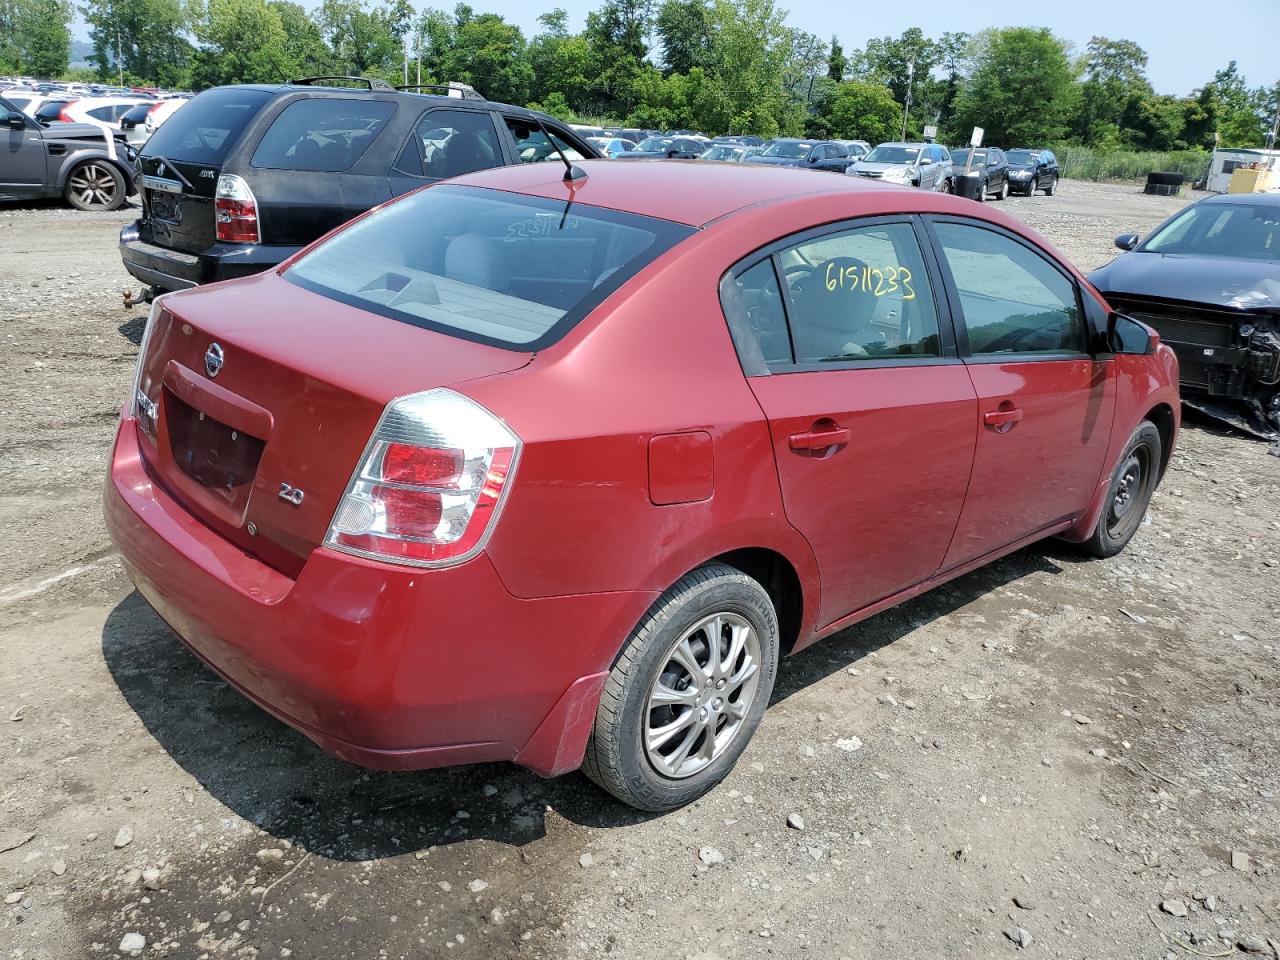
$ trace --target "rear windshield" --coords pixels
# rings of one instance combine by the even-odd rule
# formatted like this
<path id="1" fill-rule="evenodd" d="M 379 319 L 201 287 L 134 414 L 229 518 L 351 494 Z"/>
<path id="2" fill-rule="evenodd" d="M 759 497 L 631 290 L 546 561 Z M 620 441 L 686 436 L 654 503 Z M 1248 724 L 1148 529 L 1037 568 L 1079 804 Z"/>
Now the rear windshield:
<path id="1" fill-rule="evenodd" d="M 252 166 L 260 168 L 334 172 L 347 170 L 361 158 L 397 109 L 392 102 L 329 97 L 300 100 L 288 106 L 278 115 L 262 138 L 251 160 Z"/>
<path id="2" fill-rule="evenodd" d="M 49 101 L 39 108 L 34 115 L 37 119 L 53 121 L 58 120 L 64 107 L 66 107 L 70 101 Z"/>
<path id="3" fill-rule="evenodd" d="M 143 103 L 130 108 L 122 115 L 121 120 L 137 124 L 143 123 L 150 111 L 157 105 L 153 103 Z"/>
<path id="4" fill-rule="evenodd" d="M 666 221 L 594 207 L 477 188 L 446 185 L 420 191 L 340 232 L 287 270 L 285 278 L 306 289 L 381 316 L 468 339 L 513 349 L 536 350 L 558 340 L 620 285 L 662 253 L 694 232 L 692 228 Z"/>
<path id="5" fill-rule="evenodd" d="M 224 87 L 206 91 L 190 100 L 152 135 L 145 146 L 144 155 L 213 166 L 221 165 L 244 129 L 271 98 L 271 92 L 235 87 Z"/>

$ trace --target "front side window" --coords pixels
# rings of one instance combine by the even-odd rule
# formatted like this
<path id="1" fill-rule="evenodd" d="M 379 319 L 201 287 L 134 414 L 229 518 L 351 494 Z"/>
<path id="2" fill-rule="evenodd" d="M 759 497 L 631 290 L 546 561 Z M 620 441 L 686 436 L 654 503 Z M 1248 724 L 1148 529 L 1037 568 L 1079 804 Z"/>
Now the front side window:
<path id="1" fill-rule="evenodd" d="M 1050 263 L 1023 244 L 993 230 L 944 221 L 935 227 L 945 260 L 958 292 L 971 355 L 1019 353 L 1086 353 L 1087 337 L 1074 283 Z"/>
<path id="2" fill-rule="evenodd" d="M 803 364 L 873 359 L 911 359 L 936 358 L 941 355 L 937 314 L 919 244 L 910 223 L 893 223 L 858 227 L 795 245 L 777 256 L 785 280 L 787 308 L 796 363 Z"/>
<path id="3" fill-rule="evenodd" d="M 326 297 L 397 321 L 511 349 L 536 350 L 556 341 L 631 276 L 695 230 L 658 219 L 512 193 L 445 184 L 414 193 L 338 233 L 294 264 L 284 275 L 288 281 Z M 358 328 L 360 315 L 352 311 L 351 323 Z"/>
<path id="4" fill-rule="evenodd" d="M 488 113 L 447 109 L 438 109 L 425 112 L 410 136 L 394 166 L 396 172 L 416 178 L 442 179 L 503 165 L 503 158 L 492 119 Z"/>
<path id="5" fill-rule="evenodd" d="M 554 147 L 558 146 L 570 162 L 583 159 L 583 155 L 568 141 L 551 129 L 551 141 L 539 124 L 520 119 L 507 118 L 505 122 L 514 143 L 514 152 L 521 163 L 542 162 L 560 162 L 560 155 Z"/>
<path id="6" fill-rule="evenodd" d="M 258 168 L 328 172 L 346 171 L 361 158 L 397 109 L 395 103 L 344 98 L 311 98 L 293 102 L 279 114 L 262 138 L 251 160 L 251 165 Z"/>

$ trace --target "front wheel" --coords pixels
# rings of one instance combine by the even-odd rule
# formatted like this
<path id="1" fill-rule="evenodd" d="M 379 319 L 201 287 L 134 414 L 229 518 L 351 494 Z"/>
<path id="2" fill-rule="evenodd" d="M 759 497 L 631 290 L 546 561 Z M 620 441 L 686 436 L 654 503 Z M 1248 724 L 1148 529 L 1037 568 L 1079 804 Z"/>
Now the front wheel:
<path id="1" fill-rule="evenodd" d="M 1027 190 L 1027 196 L 1032 197 L 1040 189 L 1040 185 L 1038 177 L 1032 180 Z"/>
<path id="2" fill-rule="evenodd" d="M 630 637 L 606 681 L 581 770 L 601 787 L 632 807 L 657 812 L 678 809 L 710 790 L 729 773 L 753 734 L 768 703 L 776 675 L 779 647 L 777 616 L 769 595 L 758 582 L 726 564 L 710 564 L 686 575 L 659 598 Z"/>
<path id="3" fill-rule="evenodd" d="M 1111 557 L 1121 552 L 1134 535 L 1142 522 L 1158 481 L 1162 457 L 1162 441 L 1158 428 L 1149 421 L 1143 421 L 1132 434 L 1116 467 L 1108 490 L 1106 503 L 1093 532 L 1080 546 L 1090 555 L 1101 558 Z"/>
<path id="4" fill-rule="evenodd" d="M 64 191 L 65 199 L 77 209 L 87 211 L 113 211 L 122 206 L 125 200 L 125 184 L 123 176 L 116 167 L 105 161 L 91 160 L 79 164 L 70 171 Z"/>
<path id="5" fill-rule="evenodd" d="M 954 193 L 954 185 L 952 180 L 950 178 L 943 180 L 941 192 L 945 194 L 950 194 Z"/>

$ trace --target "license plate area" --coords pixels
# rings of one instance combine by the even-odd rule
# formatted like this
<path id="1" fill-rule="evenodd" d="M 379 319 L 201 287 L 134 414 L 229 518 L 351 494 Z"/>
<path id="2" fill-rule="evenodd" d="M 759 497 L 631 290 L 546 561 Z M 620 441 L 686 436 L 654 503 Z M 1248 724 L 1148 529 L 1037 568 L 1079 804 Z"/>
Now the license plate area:
<path id="1" fill-rule="evenodd" d="M 224 504 L 238 516 L 244 516 L 252 486 L 265 445 L 265 441 L 229 427 L 188 404 L 166 388 L 164 414 L 166 421 L 172 459 L 177 468 L 211 497 Z"/>
<path id="2" fill-rule="evenodd" d="M 181 223 L 182 213 L 182 199 L 180 195 L 149 188 L 147 197 L 149 210 L 152 217 L 165 222 L 176 225 Z"/>

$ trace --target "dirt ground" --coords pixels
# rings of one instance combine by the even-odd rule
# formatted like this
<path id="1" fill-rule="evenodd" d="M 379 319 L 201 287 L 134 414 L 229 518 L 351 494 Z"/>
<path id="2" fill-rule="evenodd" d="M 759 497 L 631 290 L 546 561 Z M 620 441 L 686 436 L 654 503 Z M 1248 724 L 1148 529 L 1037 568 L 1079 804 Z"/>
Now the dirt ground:
<path id="1" fill-rule="evenodd" d="M 132 589 L 109 545 L 100 516 L 100 490 L 112 428 L 129 382 L 143 315 L 123 310 L 115 231 L 131 214 L 88 215 L 51 205 L 0 209 L 0 732 L 0 956 L 33 960 L 115 956 L 146 939 L 139 956 L 267 958 L 948 958 L 1026 955 L 1100 959 L 1280 955 L 1280 462 L 1260 443 L 1189 421 L 1147 524 L 1125 554 L 1090 563 L 1055 542 L 1024 551 L 830 639 L 782 664 L 774 703 L 736 772 L 701 802 L 670 816 L 645 816 L 617 805 L 577 773 L 549 782 L 506 764 L 412 774 L 372 774 L 333 759 L 247 702 L 196 662 Z M 1004 208 L 1034 225 L 1086 269 L 1108 260 L 1115 233 L 1148 230 L 1186 200 L 1145 197 L 1133 186 L 1065 183 L 1056 198 L 1009 199 Z"/>

